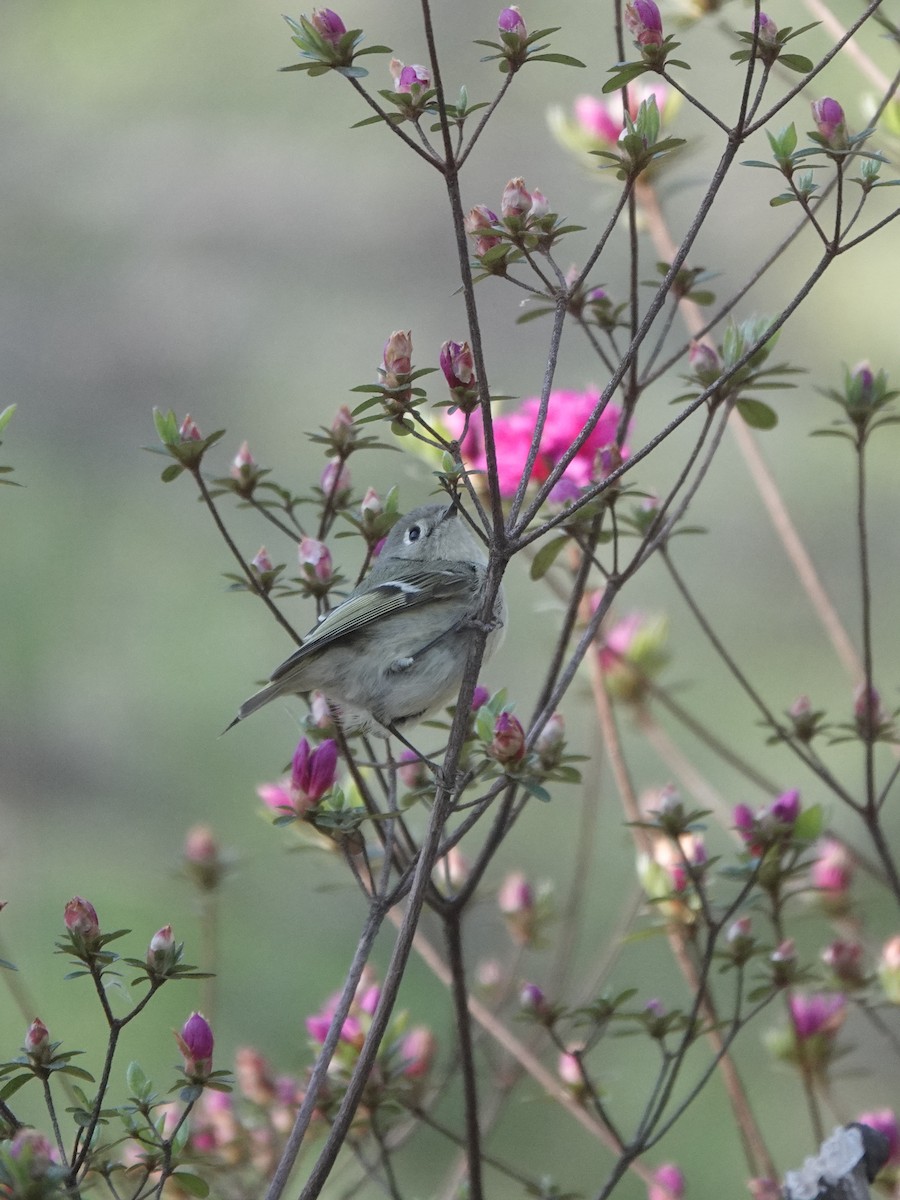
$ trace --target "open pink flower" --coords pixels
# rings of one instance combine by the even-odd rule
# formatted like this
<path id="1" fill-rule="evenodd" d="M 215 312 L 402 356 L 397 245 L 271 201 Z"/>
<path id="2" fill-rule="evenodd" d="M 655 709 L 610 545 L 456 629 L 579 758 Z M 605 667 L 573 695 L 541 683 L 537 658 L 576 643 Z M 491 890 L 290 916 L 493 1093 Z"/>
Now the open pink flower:
<path id="1" fill-rule="evenodd" d="M 599 399 L 597 391 L 581 392 L 558 390 L 551 393 L 546 421 L 537 458 L 531 476 L 535 482 L 543 482 L 564 453 L 583 430 Z M 512 496 L 521 480 L 537 421 L 540 405 L 539 397 L 531 397 L 521 402 L 516 409 L 495 417 L 493 423 L 500 491 L 503 496 Z M 576 490 L 589 484 L 595 477 L 595 461 L 599 452 L 614 441 L 620 414 L 618 407 L 609 404 L 565 472 L 560 484 L 560 496 L 565 483 Z M 463 456 L 470 469 L 485 470 L 486 464 L 481 417 L 477 412 L 471 418 L 468 431 L 462 443 Z M 459 434 L 463 427 L 463 414 L 455 413 L 446 418 L 452 431 Z"/>

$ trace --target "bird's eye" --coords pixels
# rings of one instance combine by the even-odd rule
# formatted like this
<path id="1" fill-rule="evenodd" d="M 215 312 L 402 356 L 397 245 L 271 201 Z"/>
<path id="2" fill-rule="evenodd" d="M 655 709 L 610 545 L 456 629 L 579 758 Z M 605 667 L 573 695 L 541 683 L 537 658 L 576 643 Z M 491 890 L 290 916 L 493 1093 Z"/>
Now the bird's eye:
<path id="1" fill-rule="evenodd" d="M 406 539 L 409 544 L 419 540 L 422 531 L 420 525 L 413 525 L 407 532 Z"/>

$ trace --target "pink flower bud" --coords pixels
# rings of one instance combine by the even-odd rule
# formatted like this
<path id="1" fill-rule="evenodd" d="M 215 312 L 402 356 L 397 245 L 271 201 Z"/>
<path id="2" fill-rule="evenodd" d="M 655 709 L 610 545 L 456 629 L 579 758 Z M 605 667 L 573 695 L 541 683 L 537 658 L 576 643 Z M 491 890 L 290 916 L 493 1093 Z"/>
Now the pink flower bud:
<path id="1" fill-rule="evenodd" d="M 310 18 L 310 22 L 323 39 L 333 44 L 337 44 L 346 32 L 346 28 L 342 20 L 333 10 L 326 8 L 313 9 Z"/>
<path id="2" fill-rule="evenodd" d="M 428 1028 L 419 1026 L 412 1029 L 404 1037 L 400 1045 L 401 1074 L 408 1079 L 420 1079 L 429 1073 L 437 1047 L 435 1036 Z"/>
<path id="3" fill-rule="evenodd" d="M 268 1107 L 275 1099 L 276 1093 L 274 1080 L 270 1066 L 264 1056 L 253 1047 L 239 1047 L 235 1053 L 235 1074 L 238 1087 L 242 1095 L 252 1103 L 262 1107 Z"/>
<path id="4" fill-rule="evenodd" d="M 626 26 L 640 47 L 662 45 L 663 39 L 662 21 L 659 9 L 654 0 L 631 0 L 626 4 L 624 17 Z"/>
<path id="5" fill-rule="evenodd" d="M 835 149 L 846 149 L 847 143 L 847 134 L 844 111 L 838 102 L 831 98 L 826 98 L 812 103 L 812 114 L 819 134 Z"/>
<path id="6" fill-rule="evenodd" d="M 398 774 L 405 787 L 410 790 L 414 790 L 423 786 L 429 779 L 428 771 L 420 755 L 410 749 L 406 749 L 401 752 L 398 768 Z"/>
<path id="7" fill-rule="evenodd" d="M 797 992 L 789 998 L 789 1009 L 794 1030 L 797 1038 L 801 1041 L 806 1041 L 816 1035 L 821 1034 L 829 1038 L 835 1037 L 846 1016 L 846 1000 L 843 995 L 835 993 L 819 993 L 807 994 Z"/>
<path id="8" fill-rule="evenodd" d="M 533 983 L 526 982 L 521 986 L 519 994 L 519 1006 L 523 1012 L 539 1016 L 548 1011 L 548 1007 L 544 993 L 540 987 Z"/>
<path id="9" fill-rule="evenodd" d="M 821 961 L 843 985 L 851 987 L 861 986 L 865 981 L 863 966 L 863 947 L 861 943 L 836 940 L 825 947 L 821 954 Z"/>
<path id="10" fill-rule="evenodd" d="M 751 918 L 746 916 L 737 919 L 730 925 L 726 933 L 726 941 L 731 955 L 734 961 L 740 964 L 745 963 L 751 956 L 754 945 L 754 939 L 752 935 L 752 925 Z"/>
<path id="11" fill-rule="evenodd" d="M 431 73 L 426 67 L 419 65 L 405 65 L 398 60 L 393 59 L 389 67 L 394 83 L 394 90 L 398 93 L 409 93 L 415 96 L 431 87 Z"/>
<path id="12" fill-rule="evenodd" d="M 565 727 L 564 718 L 561 713 L 557 712 L 548 720 L 537 739 L 535 746 L 542 766 L 546 769 L 550 769 L 559 763 L 565 744 Z"/>
<path id="13" fill-rule="evenodd" d="M 479 685 L 474 688 L 471 706 L 471 710 L 476 713 L 483 705 L 487 703 L 490 698 L 490 694 L 487 688 Z"/>
<path id="14" fill-rule="evenodd" d="M 793 826 L 797 819 L 800 809 L 800 796 L 798 790 L 792 789 L 779 796 L 772 804 L 768 810 L 774 820 L 783 825 Z"/>
<path id="15" fill-rule="evenodd" d="M 48 1138 L 33 1128 L 21 1127 L 4 1147 L 10 1159 L 18 1165 L 20 1170 L 27 1170 L 27 1181 L 21 1180 L 24 1191 L 13 1185 L 15 1190 L 7 1194 L 29 1196 L 49 1195 L 58 1190 L 59 1172 L 59 1153 Z M 40 1186 L 44 1180 L 48 1181 L 46 1190 Z M 18 1172 L 15 1179 L 20 1180 Z"/>
<path id="16" fill-rule="evenodd" d="M 533 911 L 535 902 L 533 889 L 523 872 L 514 872 L 507 875 L 498 893 L 498 907 L 505 916 L 511 916 Z"/>
<path id="17" fill-rule="evenodd" d="M 48 1060 L 50 1052 L 50 1038 L 48 1029 L 39 1018 L 35 1017 L 27 1029 L 23 1045 L 24 1052 L 36 1063 L 43 1063 Z"/>
<path id="18" fill-rule="evenodd" d="M 77 896 L 67 903 L 64 913 L 64 921 L 66 929 L 72 934 L 79 936 L 87 943 L 97 938 L 100 932 L 100 926 L 96 911 L 90 902 Z"/>
<path id="19" fill-rule="evenodd" d="M 367 490 L 360 505 L 360 513 L 364 520 L 379 516 L 384 512 L 382 500 L 379 495 L 371 486 Z"/>
<path id="20" fill-rule="evenodd" d="M 685 1179 L 683 1173 L 676 1165 L 670 1163 L 660 1166 L 653 1174 L 653 1181 L 648 1187 L 648 1200 L 683 1200 L 685 1193 Z"/>
<path id="21" fill-rule="evenodd" d="M 478 988 L 485 992 L 494 992 L 501 986 L 503 975 L 499 963 L 494 959 L 487 959 L 479 962 L 476 967 L 475 978 Z"/>
<path id="22" fill-rule="evenodd" d="M 320 487 L 324 495 L 339 504 L 349 493 L 352 485 L 350 472 L 346 464 L 339 459 L 330 459 L 324 468 L 320 478 Z"/>
<path id="23" fill-rule="evenodd" d="M 877 968 L 878 977 L 888 1001 L 894 1004 L 900 1004 L 900 935 L 896 935 L 885 943 L 882 949 Z"/>
<path id="24" fill-rule="evenodd" d="M 500 242 L 501 238 L 491 232 L 497 225 L 499 220 L 496 214 L 484 205 L 475 205 L 465 217 L 464 224 L 467 235 L 475 238 L 475 254 L 480 257 Z"/>
<path id="25" fill-rule="evenodd" d="M 753 1200 L 783 1200 L 783 1193 L 778 1181 L 765 1177 L 756 1177 L 748 1180 L 747 1187 Z"/>
<path id="26" fill-rule="evenodd" d="M 204 890 L 210 890 L 216 887 L 224 875 L 226 866 L 219 843 L 209 825 L 201 824 L 191 828 L 185 837 L 184 850 L 184 860 L 189 873 L 196 883 Z"/>
<path id="27" fill-rule="evenodd" d="M 531 208 L 532 198 L 526 188 L 522 177 L 517 177 L 510 180 L 504 190 L 501 201 L 501 217 L 505 219 L 514 218 L 524 218 Z"/>
<path id="28" fill-rule="evenodd" d="M 267 550 L 265 546 L 261 546 L 260 549 L 251 561 L 251 565 L 261 574 L 273 570 L 273 566 Z"/>
<path id="29" fill-rule="evenodd" d="M 148 967 L 156 971 L 163 971 L 173 964 L 176 945 L 171 925 L 167 925 L 156 932 L 150 940 L 147 953 L 146 960 Z"/>
<path id="30" fill-rule="evenodd" d="M 343 405 L 338 410 L 332 422 L 330 431 L 333 448 L 337 452 L 345 451 L 354 445 L 356 439 L 357 429 L 355 421 L 348 406 Z"/>
<path id="31" fill-rule="evenodd" d="M 498 906 L 505 919 L 508 931 L 514 943 L 521 946 L 531 945 L 534 941 L 537 927 L 537 913 L 533 889 L 522 872 L 513 872 L 506 877 L 498 893 Z"/>
<path id="32" fill-rule="evenodd" d="M 528 212 L 528 218 L 530 225 L 537 222 L 549 213 L 550 209 L 549 201 L 539 189 L 535 188 L 531 193 L 531 205 Z"/>
<path id="33" fill-rule="evenodd" d="M 527 29 L 517 6 L 510 6 L 501 10 L 498 20 L 498 31 L 502 34 L 506 34 L 515 40 L 517 44 L 523 44 L 527 39 Z"/>
<path id="34" fill-rule="evenodd" d="M 856 690 L 854 697 L 854 715 L 856 728 L 861 739 L 865 741 L 873 741 L 886 719 L 878 691 L 873 687 L 867 688 L 865 684 L 861 684 Z"/>
<path id="35" fill-rule="evenodd" d="M 719 355 L 714 346 L 704 342 L 693 342 L 689 350 L 688 361 L 696 379 L 704 388 L 708 387 L 718 379 L 722 372 L 722 364 Z"/>
<path id="36" fill-rule="evenodd" d="M 208 1076 L 211 1069 L 214 1044 L 213 1034 L 210 1025 L 199 1012 L 194 1012 L 185 1023 L 180 1033 L 174 1033 L 183 1057 L 185 1073 L 199 1079 Z"/>
<path id="37" fill-rule="evenodd" d="M 457 846 L 453 846 L 446 854 L 437 860 L 433 872 L 433 878 L 438 885 L 443 885 L 455 891 L 462 887 L 469 877 L 471 868 L 469 861 Z"/>
<path id="38" fill-rule="evenodd" d="M 525 754 L 525 736 L 523 727 L 517 718 L 511 713 L 503 710 L 495 720 L 493 738 L 488 751 L 495 760 L 502 764 L 511 764 L 521 761 Z"/>
<path id="39" fill-rule="evenodd" d="M 580 1063 L 580 1056 L 584 1049 L 583 1044 L 573 1044 L 560 1054 L 557 1063 L 557 1072 L 560 1079 L 572 1093 L 579 1095 L 584 1091 L 584 1081 Z"/>
<path id="40" fill-rule="evenodd" d="M 389 376 L 408 375 L 412 369 L 411 358 L 413 350 L 411 332 L 395 331 L 390 336 L 384 347 L 383 362 L 382 370 Z"/>
<path id="41" fill-rule="evenodd" d="M 774 20 L 761 11 L 755 23 L 755 31 L 757 32 L 759 44 L 766 47 L 777 47 L 777 40 L 778 28 Z"/>
<path id="42" fill-rule="evenodd" d="M 811 881 L 814 887 L 835 897 L 843 897 L 849 890 L 853 875 L 853 861 L 845 846 L 834 838 L 825 838 L 818 845 L 816 859 L 811 868 Z"/>
<path id="43" fill-rule="evenodd" d="M 320 583 L 328 583 L 333 575 L 332 559 L 329 550 L 322 542 L 310 537 L 304 537 L 298 545 L 298 560 L 304 574 L 308 580 Z"/>
<path id="44" fill-rule="evenodd" d="M 280 783 L 262 783 L 256 787 L 257 796 L 262 800 L 264 804 L 278 816 L 286 815 L 287 810 L 293 810 L 294 804 L 289 788 L 291 780 L 285 780 Z"/>
<path id="45" fill-rule="evenodd" d="M 865 1125 L 879 1133 L 886 1138 L 888 1145 L 888 1155 L 887 1166 L 900 1166 L 900 1129 L 896 1115 L 892 1109 L 888 1108 L 865 1112 L 856 1117 L 856 1122 Z"/>
<path id="46" fill-rule="evenodd" d="M 476 384 L 476 379 L 472 351 L 467 342 L 459 343 L 447 340 L 441 347 L 439 358 L 439 363 L 449 387 L 454 391 L 458 389 L 467 390 L 473 388 Z"/>
<path id="47" fill-rule="evenodd" d="M 189 441 L 197 441 L 202 440 L 202 435 L 199 428 L 189 413 L 185 417 L 179 429 L 179 436 L 182 442 Z"/>
<path id="48" fill-rule="evenodd" d="M 245 481 L 257 465 L 250 452 L 248 442 L 244 441 L 241 445 L 238 452 L 233 461 L 230 471 L 231 477 L 238 481 Z"/>
<path id="49" fill-rule="evenodd" d="M 337 743 L 331 739 L 325 739 L 314 751 L 306 738 L 302 738 L 295 751 L 292 762 L 291 786 L 296 805 L 300 811 L 306 811 L 315 806 L 322 797 L 333 785 L 336 775 L 338 752 Z"/>

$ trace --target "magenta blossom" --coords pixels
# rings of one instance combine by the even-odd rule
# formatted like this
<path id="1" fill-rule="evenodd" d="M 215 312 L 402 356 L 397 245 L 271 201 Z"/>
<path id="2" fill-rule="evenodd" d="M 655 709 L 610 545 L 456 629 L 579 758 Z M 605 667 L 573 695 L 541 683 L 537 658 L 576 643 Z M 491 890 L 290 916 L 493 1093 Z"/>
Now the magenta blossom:
<path id="1" fill-rule="evenodd" d="M 527 30 L 518 8 L 514 6 L 510 6 L 501 10 L 498 20 L 498 31 L 515 39 L 518 44 L 524 43 L 527 39 Z"/>
<path id="2" fill-rule="evenodd" d="M 426 67 L 417 64 L 405 65 L 394 58 L 390 65 L 390 71 L 394 81 L 394 90 L 399 93 L 410 93 L 414 98 L 421 92 L 431 88 L 431 73 Z"/>
<path id="3" fill-rule="evenodd" d="M 653 1174 L 653 1181 L 648 1187 L 648 1200 L 682 1200 L 685 1193 L 685 1179 L 682 1171 L 675 1164 L 667 1163 L 656 1169 Z"/>
<path id="4" fill-rule="evenodd" d="M 834 1036 L 844 1021 L 846 1014 L 846 998 L 838 993 L 815 993 L 807 994 L 797 992 L 790 997 L 789 1004 L 792 1023 L 798 1040 L 805 1041 L 819 1034 Z"/>
<path id="5" fill-rule="evenodd" d="M 654 0 L 629 0 L 625 8 L 625 24 L 635 39 L 636 43 L 641 47 L 662 45 L 663 35 L 661 15 L 658 7 Z"/>
<path id="6" fill-rule="evenodd" d="M 578 392 L 558 390 L 551 393 L 539 451 L 531 475 L 533 482 L 541 483 L 584 428 L 600 398 L 596 391 Z M 533 436 L 540 406 L 540 398 L 532 397 L 521 402 L 516 409 L 495 417 L 493 423 L 500 491 L 504 497 L 512 496 L 520 483 Z M 587 486 L 594 478 L 596 456 L 600 450 L 614 442 L 620 413 L 616 406 L 608 404 L 595 426 L 568 466 L 560 483 L 580 488 Z M 487 464 L 480 413 L 471 416 L 468 430 L 461 447 L 464 460 L 470 469 L 485 470 Z M 446 418 L 452 432 L 461 435 L 464 424 L 463 414 L 451 414 Z M 551 499 L 559 499 L 555 489 Z M 621 451 L 627 457 L 627 447 Z"/>
<path id="7" fill-rule="evenodd" d="M 333 44 L 337 44 L 346 32 L 346 28 L 340 16 L 328 8 L 313 9 L 310 18 L 310 22 L 323 39 Z"/>
<path id="8" fill-rule="evenodd" d="M 316 749 L 312 749 L 307 739 L 303 737 L 298 744 L 292 760 L 291 787 L 297 807 L 303 811 L 314 806 L 332 786 L 335 779 L 338 754 L 337 743 L 332 739 L 325 739 Z"/>

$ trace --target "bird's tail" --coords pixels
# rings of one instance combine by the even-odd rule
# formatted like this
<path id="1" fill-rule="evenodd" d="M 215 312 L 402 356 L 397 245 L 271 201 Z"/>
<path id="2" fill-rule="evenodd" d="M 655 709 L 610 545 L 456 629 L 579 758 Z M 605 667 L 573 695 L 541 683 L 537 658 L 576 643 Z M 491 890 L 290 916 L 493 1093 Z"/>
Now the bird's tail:
<path id="1" fill-rule="evenodd" d="M 284 689 L 277 684 L 269 684 L 242 703 L 236 716 L 223 732 L 227 732 L 237 724 L 282 693 Z"/>

